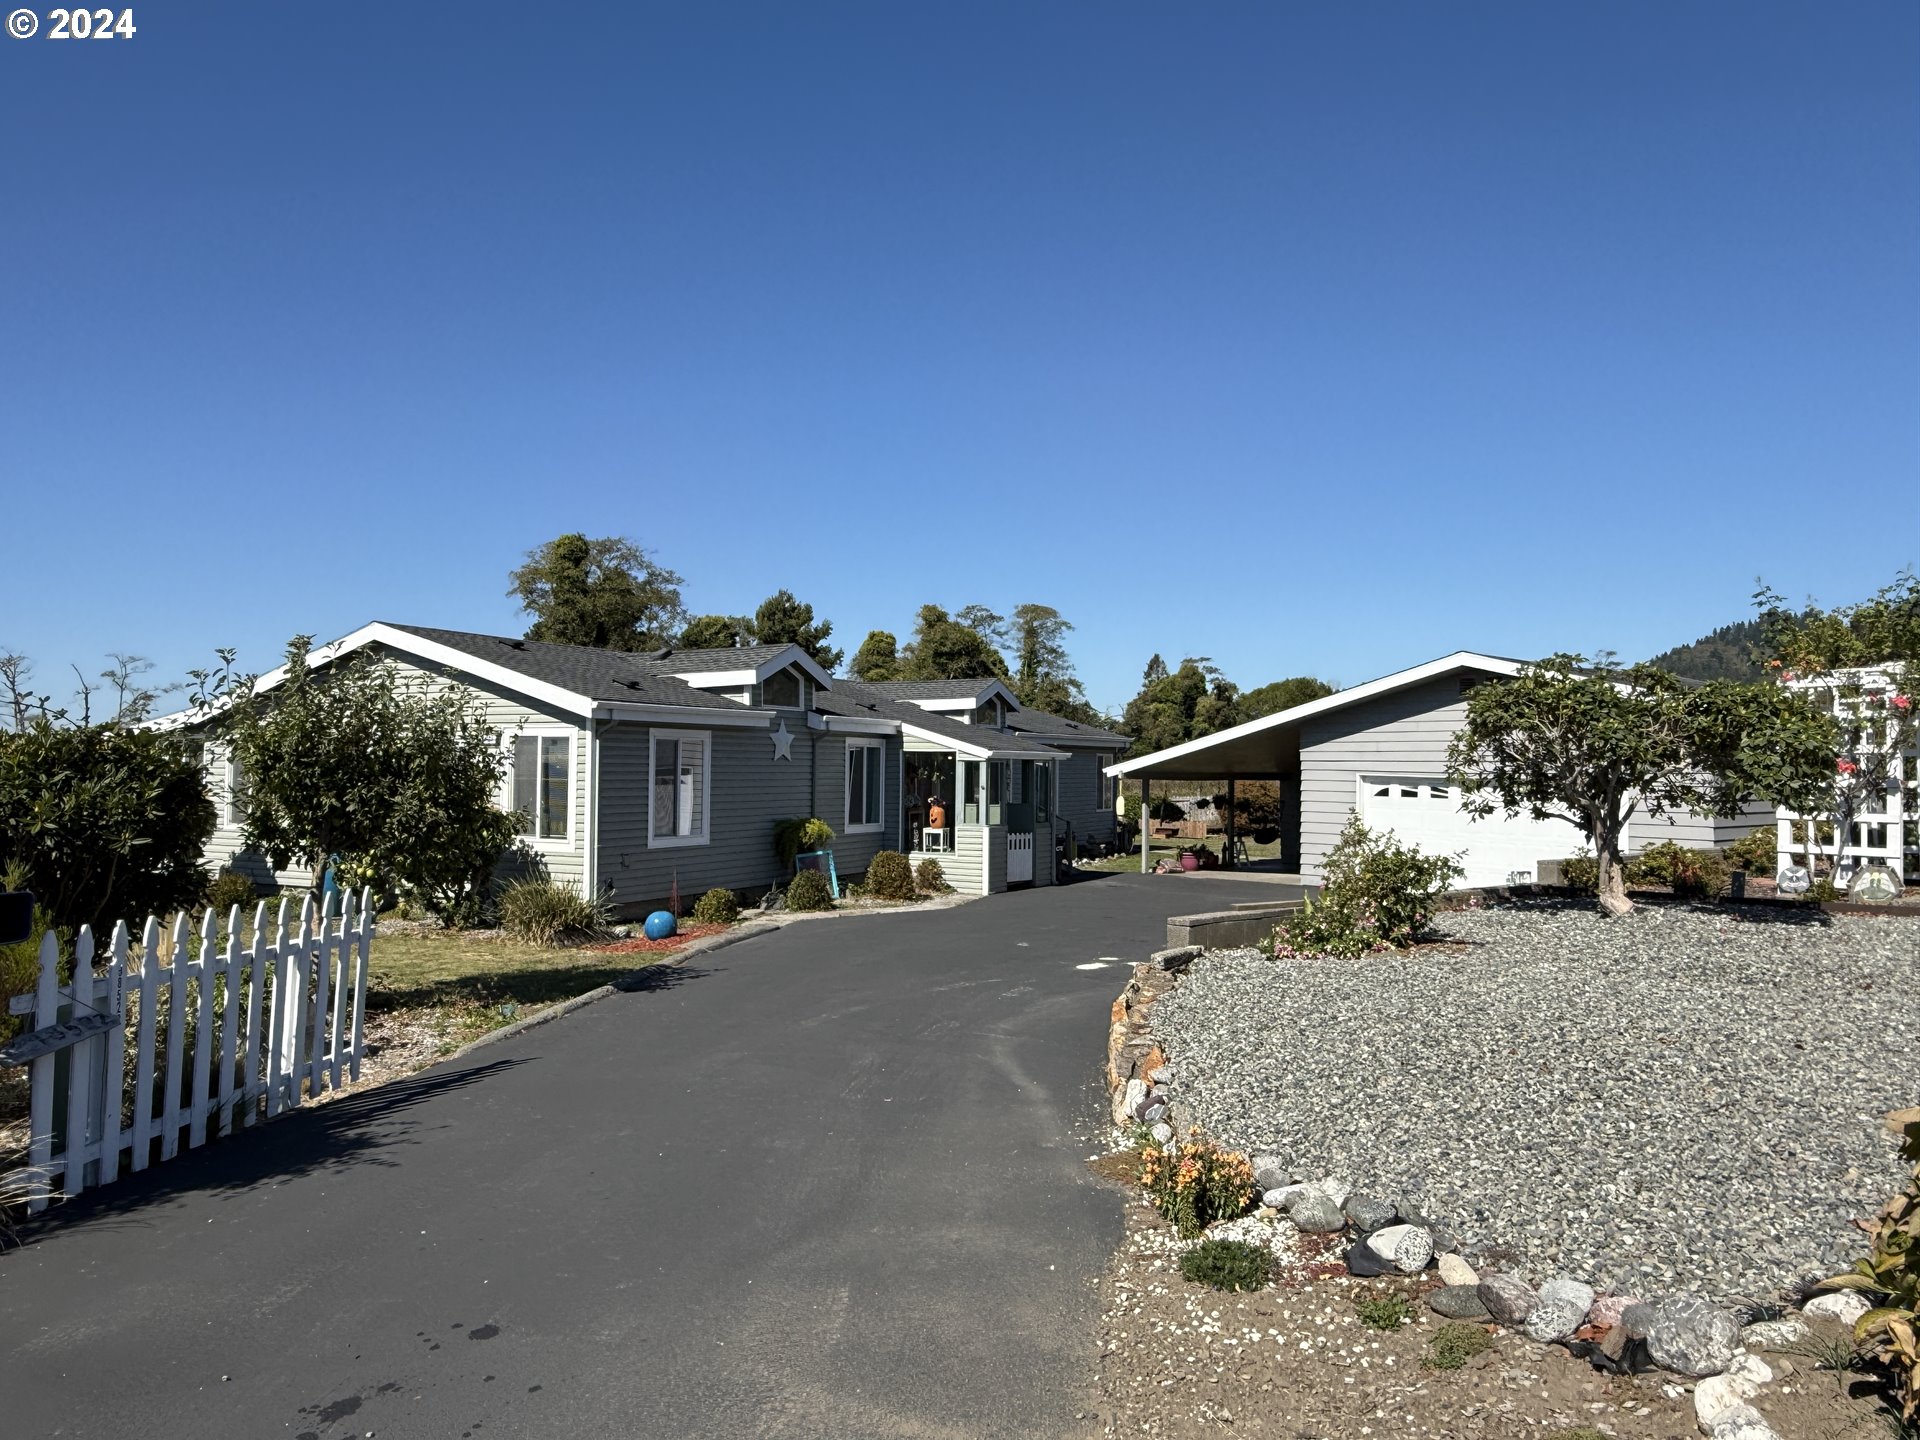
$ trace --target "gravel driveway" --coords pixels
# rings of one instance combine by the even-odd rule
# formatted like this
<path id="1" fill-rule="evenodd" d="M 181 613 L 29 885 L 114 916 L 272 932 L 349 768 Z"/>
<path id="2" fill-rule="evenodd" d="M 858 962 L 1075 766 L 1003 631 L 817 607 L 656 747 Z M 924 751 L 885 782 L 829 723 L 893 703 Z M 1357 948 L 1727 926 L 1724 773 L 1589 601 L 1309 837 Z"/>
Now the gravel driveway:
<path id="1" fill-rule="evenodd" d="M 1848 1222 L 1881 1206 L 1904 1173 L 1880 1116 L 1920 1099 L 1920 925 L 1912 921 L 1647 905 L 1615 922 L 1580 904 L 1546 903 L 1446 914 L 1437 927 L 1452 944 L 1362 960 L 1268 960 L 1249 950 L 1206 955 L 1154 1012 L 1191 1120 L 1239 1148 L 1285 1155 L 1304 1179 L 1333 1174 L 1453 1224 L 1470 1251 L 1502 1253 L 1535 1280 L 1562 1269 L 1620 1291 L 1769 1297 L 1795 1276 L 1840 1269 L 1858 1253 L 1859 1233 Z"/>

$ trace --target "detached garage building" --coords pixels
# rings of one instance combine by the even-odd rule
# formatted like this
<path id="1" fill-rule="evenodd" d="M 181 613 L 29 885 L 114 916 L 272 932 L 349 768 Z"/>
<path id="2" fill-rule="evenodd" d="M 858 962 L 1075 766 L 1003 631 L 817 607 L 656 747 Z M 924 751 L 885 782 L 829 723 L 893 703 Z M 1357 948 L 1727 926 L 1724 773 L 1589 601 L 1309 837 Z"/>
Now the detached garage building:
<path id="1" fill-rule="evenodd" d="M 1586 842 L 1571 822 L 1495 815 L 1479 820 L 1461 810 L 1461 793 L 1446 778 L 1448 745 L 1464 720 L 1467 693 L 1476 685 L 1516 676 L 1526 662 L 1468 652 L 1459 652 L 1209 736 L 1112 766 L 1108 774 L 1153 782 L 1262 780 L 1279 782 L 1281 793 L 1280 871 L 1318 883 L 1325 858 L 1354 811 L 1373 829 L 1388 830 L 1429 854 L 1461 854 L 1466 886 L 1489 886 L 1536 878 L 1538 862 L 1571 856 Z M 1668 839 L 1689 845 L 1724 844 L 1773 819 L 1772 807 L 1756 806 L 1741 817 L 1723 822 L 1682 812 L 1656 820 L 1642 815 L 1630 822 L 1627 848 L 1633 852 Z"/>

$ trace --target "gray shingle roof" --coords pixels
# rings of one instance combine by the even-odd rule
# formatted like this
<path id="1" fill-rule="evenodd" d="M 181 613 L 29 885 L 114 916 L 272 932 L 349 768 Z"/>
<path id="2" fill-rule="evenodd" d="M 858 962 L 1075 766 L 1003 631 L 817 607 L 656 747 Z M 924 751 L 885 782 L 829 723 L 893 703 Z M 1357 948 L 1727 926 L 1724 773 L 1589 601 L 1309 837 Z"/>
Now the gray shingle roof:
<path id="1" fill-rule="evenodd" d="M 832 692 L 819 692 L 816 704 L 823 712 L 861 718 L 879 718 L 909 724 L 922 731 L 978 749 L 1022 751 L 1044 757 L 1062 752 L 1021 735 L 984 726 L 971 725 L 886 695 L 881 686 L 846 680 L 836 680 Z"/>
<path id="2" fill-rule="evenodd" d="M 921 681 L 856 682 L 873 691 L 883 693 L 889 698 L 897 700 L 971 700 L 992 685 L 1002 682 L 993 677 L 970 679 Z"/>
<path id="3" fill-rule="evenodd" d="M 1017 732 L 1039 735 L 1055 743 L 1069 743 L 1076 741 L 1125 747 L 1131 743 L 1131 737 L 1063 717 L 1052 713 L 1034 709 L 1023 709 L 1009 713 L 1007 719 L 1009 728 Z"/>
<path id="4" fill-rule="evenodd" d="M 426 627 L 394 624 L 390 628 L 426 639 L 594 700 L 707 708 L 729 708 L 738 703 L 701 690 L 671 676 L 671 669 L 721 671 L 752 666 L 747 650 L 688 651 L 679 653 L 670 664 L 644 655 Z M 686 665 L 686 660 L 711 656 L 734 657 L 731 664 Z M 753 647 L 772 651 L 781 647 Z"/>

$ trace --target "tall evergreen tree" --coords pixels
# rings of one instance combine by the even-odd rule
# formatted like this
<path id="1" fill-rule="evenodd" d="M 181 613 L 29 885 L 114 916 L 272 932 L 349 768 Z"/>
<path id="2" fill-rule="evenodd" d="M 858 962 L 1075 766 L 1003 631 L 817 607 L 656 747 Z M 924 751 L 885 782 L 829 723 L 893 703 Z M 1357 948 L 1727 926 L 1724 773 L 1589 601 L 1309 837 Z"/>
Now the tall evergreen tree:
<path id="1" fill-rule="evenodd" d="M 677 647 L 685 650 L 733 648 L 752 642 L 752 622 L 748 617 L 710 614 L 696 617 L 689 622 L 677 641 Z"/>
<path id="2" fill-rule="evenodd" d="M 850 675 L 857 680 L 875 683 L 898 679 L 900 664 L 897 640 L 892 633 L 881 630 L 871 630 L 856 652 L 849 666 Z"/>
<path id="3" fill-rule="evenodd" d="M 752 620 L 752 635 L 756 642 L 762 644 L 797 644 L 828 672 L 832 672 L 842 660 L 842 652 L 827 643 L 833 629 L 832 623 L 827 621 L 815 622 L 813 606 L 797 599 L 790 590 L 782 588 L 761 603 Z"/>
<path id="4" fill-rule="evenodd" d="M 976 628 L 956 619 L 940 606 L 930 604 L 920 607 L 914 638 L 902 656 L 897 678 L 905 680 L 943 680 L 973 678 L 1009 678 L 1005 660 L 990 639 Z"/>

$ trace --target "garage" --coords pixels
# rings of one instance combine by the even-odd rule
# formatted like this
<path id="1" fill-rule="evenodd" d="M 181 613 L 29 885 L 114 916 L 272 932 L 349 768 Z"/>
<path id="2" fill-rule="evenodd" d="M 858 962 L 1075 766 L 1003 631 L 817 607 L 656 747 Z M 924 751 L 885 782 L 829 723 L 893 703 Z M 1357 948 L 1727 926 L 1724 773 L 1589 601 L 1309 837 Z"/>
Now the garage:
<path id="1" fill-rule="evenodd" d="M 1369 828 L 1388 831 L 1429 855 L 1459 855 L 1467 873 L 1457 884 L 1471 888 L 1535 880 L 1537 861 L 1571 856 L 1583 846 L 1585 840 L 1570 822 L 1557 819 L 1537 821 L 1523 815 L 1477 818 L 1461 810 L 1461 792 L 1440 777 L 1359 776 L 1357 809 Z"/>

